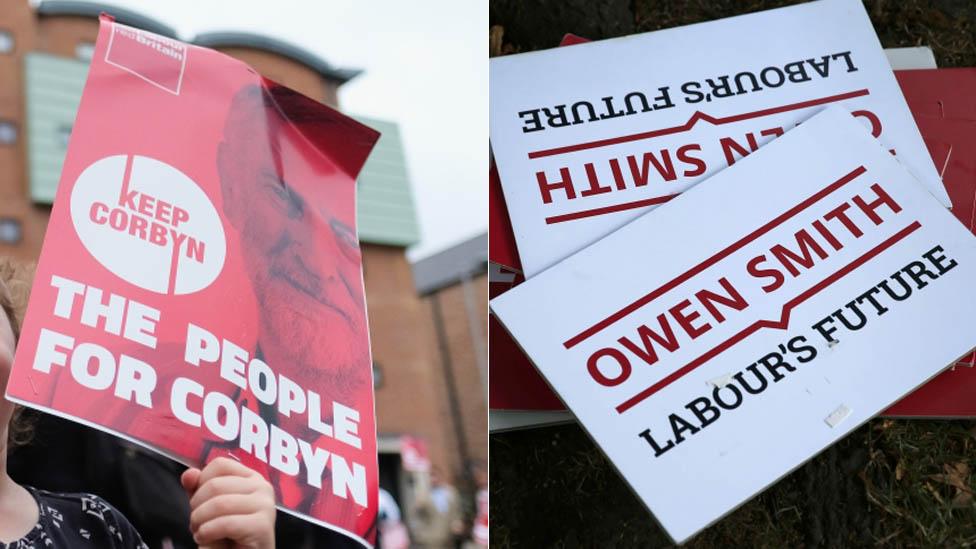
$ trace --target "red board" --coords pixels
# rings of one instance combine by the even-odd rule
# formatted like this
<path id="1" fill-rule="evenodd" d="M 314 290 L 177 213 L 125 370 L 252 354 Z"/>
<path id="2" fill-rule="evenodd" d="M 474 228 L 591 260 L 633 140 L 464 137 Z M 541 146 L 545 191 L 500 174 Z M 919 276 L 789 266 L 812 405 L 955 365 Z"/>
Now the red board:
<path id="1" fill-rule="evenodd" d="M 489 261 L 515 271 L 520 271 L 521 267 L 509 216 L 503 195 L 500 182 L 495 165 L 492 159 L 489 170 Z"/>
<path id="2" fill-rule="evenodd" d="M 263 78 L 246 65 L 220 53 L 117 24 L 104 16 L 58 189 L 7 394 L 13 400 L 117 434 L 193 466 L 228 454 L 265 475 L 275 487 L 280 508 L 371 545 L 375 536 L 378 479 L 370 351 L 355 213 L 355 179 L 379 134 L 336 111 Z"/>
<path id="3" fill-rule="evenodd" d="M 976 69 L 959 68 L 899 71 L 895 74 L 952 201 L 954 215 L 976 235 Z M 963 358 L 954 366 L 885 411 L 886 415 L 920 417 L 976 417 L 976 368 L 974 364 L 974 354 L 970 354 Z"/>
<path id="4" fill-rule="evenodd" d="M 518 410 L 531 411 L 564 410 L 562 403 L 556 396 L 515 342 L 504 329 L 493 315 L 489 315 L 489 352 L 492 381 L 489 390 L 489 408 L 495 410 Z M 489 297 L 493 298 L 503 293 L 523 280 L 521 276 L 498 265 L 493 263 L 490 276 Z"/>

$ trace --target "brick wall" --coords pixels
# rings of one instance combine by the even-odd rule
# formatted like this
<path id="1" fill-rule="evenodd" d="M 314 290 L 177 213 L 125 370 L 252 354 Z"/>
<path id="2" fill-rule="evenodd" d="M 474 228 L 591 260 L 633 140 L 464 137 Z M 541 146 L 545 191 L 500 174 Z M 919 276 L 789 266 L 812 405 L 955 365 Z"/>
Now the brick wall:
<path id="1" fill-rule="evenodd" d="M 35 49 L 36 33 L 34 15 L 27 2 L 13 1 L 2 1 L 0 5 L 0 29 L 11 33 L 14 38 L 14 50 L 9 53 L 0 53 L 0 120 L 13 122 L 17 130 L 17 141 L 12 145 L 0 145 L 0 218 L 9 218 L 21 221 L 22 239 L 20 243 L 12 246 L 0 243 L 0 254 L 26 259 L 36 259 L 41 247 L 49 215 L 49 207 L 34 207 L 29 200 L 26 172 L 26 133 L 24 108 L 23 53 Z"/>
<path id="2" fill-rule="evenodd" d="M 433 329 L 442 329 L 445 349 L 439 353 L 439 368 L 442 373 L 446 362 L 451 372 L 443 376 L 446 384 L 449 378 L 453 380 L 456 398 L 452 404 L 448 394 L 446 414 L 441 419 L 450 430 L 448 435 L 457 454 L 463 453 L 467 459 L 488 461 L 487 353 L 488 331 L 487 325 L 488 309 L 488 278 L 485 273 L 468 280 L 463 280 L 439 290 L 424 298 L 433 318 L 440 310 L 441 322 L 433 322 Z M 464 449 L 459 450 L 463 440 Z M 456 406 L 457 414 L 452 408 Z"/>
<path id="3" fill-rule="evenodd" d="M 461 464 L 457 456 L 457 447 L 450 428 L 446 388 L 440 368 L 430 310 L 418 297 L 413 287 L 412 273 L 401 248 L 365 244 L 363 248 L 366 293 L 373 357 L 381 372 L 382 381 L 375 393 L 379 435 L 413 434 L 426 438 L 432 462 L 448 471 L 459 472 Z"/>

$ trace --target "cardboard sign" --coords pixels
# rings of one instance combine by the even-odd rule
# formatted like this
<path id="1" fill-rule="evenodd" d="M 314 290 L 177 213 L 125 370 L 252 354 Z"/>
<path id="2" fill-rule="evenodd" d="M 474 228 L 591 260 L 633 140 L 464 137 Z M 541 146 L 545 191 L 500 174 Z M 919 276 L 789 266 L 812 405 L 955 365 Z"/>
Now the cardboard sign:
<path id="1" fill-rule="evenodd" d="M 970 283 L 976 276 L 976 239 L 847 112 L 833 105 L 739 163 L 491 301 L 494 313 L 676 542 L 681 542 L 748 499 L 976 347 L 976 329 L 967 321 L 976 302 Z"/>
<path id="2" fill-rule="evenodd" d="M 826 0 L 674 29 L 542 51 L 490 59 L 490 138 L 517 244 L 523 273 L 530 278 L 547 267 L 738 160 L 829 104 L 843 104 L 947 206 L 950 202 L 916 128 L 863 6 L 856 0 Z"/>
<path id="3" fill-rule="evenodd" d="M 355 178 L 379 134 L 316 101 L 260 77 L 253 69 L 222 54 L 121 25 L 103 18 L 36 274 L 30 304 L 7 390 L 8 399 L 124 437 L 185 463 L 199 466 L 218 456 L 230 455 L 271 479 L 283 510 L 339 531 L 369 546 L 374 538 L 378 480 L 370 352 L 355 214 Z"/>

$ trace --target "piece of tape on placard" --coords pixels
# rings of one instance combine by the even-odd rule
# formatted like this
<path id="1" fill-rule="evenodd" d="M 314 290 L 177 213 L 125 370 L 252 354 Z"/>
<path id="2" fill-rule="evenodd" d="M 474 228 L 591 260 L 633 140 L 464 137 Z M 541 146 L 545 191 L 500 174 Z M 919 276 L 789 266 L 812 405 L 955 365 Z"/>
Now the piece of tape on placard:
<path id="1" fill-rule="evenodd" d="M 722 388 L 730 384 L 733 377 L 733 373 L 728 373 L 711 379 L 706 383 L 709 385 L 718 388 Z"/>
<path id="2" fill-rule="evenodd" d="M 835 427 L 845 419 L 850 414 L 852 410 L 844 404 L 842 404 L 827 416 L 824 421 L 832 428 Z"/>

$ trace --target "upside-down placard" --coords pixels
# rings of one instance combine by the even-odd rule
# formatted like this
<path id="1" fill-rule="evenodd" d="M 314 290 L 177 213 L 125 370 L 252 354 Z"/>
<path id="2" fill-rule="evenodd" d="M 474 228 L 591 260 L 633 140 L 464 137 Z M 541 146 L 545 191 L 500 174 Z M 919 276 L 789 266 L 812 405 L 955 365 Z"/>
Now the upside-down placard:
<path id="1" fill-rule="evenodd" d="M 858 0 L 826 0 L 672 29 L 530 53 L 490 59 L 490 139 L 524 274 L 530 277 L 733 163 L 799 124 L 826 105 L 842 104 L 914 173 L 931 193 L 948 207 L 949 200 L 910 113 L 863 5 Z"/>

